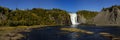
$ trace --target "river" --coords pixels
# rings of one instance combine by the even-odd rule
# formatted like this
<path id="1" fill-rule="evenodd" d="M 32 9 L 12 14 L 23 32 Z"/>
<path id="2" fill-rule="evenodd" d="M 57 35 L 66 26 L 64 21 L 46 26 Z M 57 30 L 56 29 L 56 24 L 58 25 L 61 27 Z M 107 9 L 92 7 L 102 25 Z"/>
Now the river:
<path id="1" fill-rule="evenodd" d="M 26 37 L 21 39 L 22 40 L 111 40 L 115 37 L 116 38 L 116 37 L 120 37 L 120 27 L 112 26 L 89 26 L 81 25 L 77 25 L 75 26 L 49 26 L 41 28 L 37 28 L 31 29 L 31 32 L 23 32 L 24 35 L 26 35 Z M 72 28 L 73 27 L 79 29 L 90 31 L 95 33 L 93 34 L 87 34 L 79 32 L 72 32 L 60 30 L 62 28 Z M 103 36 L 100 34 L 102 32 L 108 33 L 113 36 L 115 36 L 113 37 L 111 37 L 107 36 L 109 37 Z"/>

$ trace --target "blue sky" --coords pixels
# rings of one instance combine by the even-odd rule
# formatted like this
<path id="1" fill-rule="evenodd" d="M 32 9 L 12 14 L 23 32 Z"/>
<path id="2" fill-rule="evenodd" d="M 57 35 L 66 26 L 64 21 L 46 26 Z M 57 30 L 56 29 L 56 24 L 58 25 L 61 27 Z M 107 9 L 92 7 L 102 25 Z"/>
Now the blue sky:
<path id="1" fill-rule="evenodd" d="M 35 8 L 43 8 L 48 9 L 57 8 L 68 11 L 69 12 L 75 12 L 79 10 L 86 10 L 95 11 L 99 11 L 103 8 L 109 7 L 113 5 L 120 5 L 120 0 L 0 0 L 0 6 L 9 7 L 7 8 L 14 9 L 18 8 L 21 9 L 25 9 L 30 8 L 28 9 Z"/>

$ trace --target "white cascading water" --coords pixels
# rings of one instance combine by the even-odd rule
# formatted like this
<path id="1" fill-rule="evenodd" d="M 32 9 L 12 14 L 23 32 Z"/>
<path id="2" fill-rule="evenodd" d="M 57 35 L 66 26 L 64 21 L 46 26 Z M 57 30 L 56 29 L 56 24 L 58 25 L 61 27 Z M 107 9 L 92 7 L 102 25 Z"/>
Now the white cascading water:
<path id="1" fill-rule="evenodd" d="M 77 14 L 75 13 L 69 13 L 70 15 L 71 23 L 72 23 L 71 27 L 74 28 L 76 28 L 79 23 L 77 21 Z M 71 38 L 71 40 L 76 40 L 78 39 L 74 36 L 78 33 L 74 32 L 70 34 Z"/>
<path id="2" fill-rule="evenodd" d="M 75 13 L 70 13 L 70 17 L 71 19 L 72 25 L 78 25 L 79 23 L 77 21 L 77 14 Z"/>

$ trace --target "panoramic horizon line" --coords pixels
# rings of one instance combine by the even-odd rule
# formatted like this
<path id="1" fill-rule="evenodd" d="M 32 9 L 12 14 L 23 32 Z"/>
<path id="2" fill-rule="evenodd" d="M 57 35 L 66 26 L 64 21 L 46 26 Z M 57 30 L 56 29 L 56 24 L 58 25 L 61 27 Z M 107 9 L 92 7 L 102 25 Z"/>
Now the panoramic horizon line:
<path id="1" fill-rule="evenodd" d="M 20 7 L 13 8 L 2 6 L 0 6 L 1 7 L 9 8 L 11 10 L 17 10 L 15 9 L 25 10 L 29 9 L 30 10 L 34 8 L 38 8 L 51 10 L 52 9 L 58 9 L 68 11 L 70 13 L 75 13 L 75 12 L 85 10 L 90 11 L 99 12 L 104 8 L 107 8 L 114 6 L 120 6 L 120 5 L 115 5 L 117 4 L 107 7 L 103 7 L 101 10 L 100 8 L 100 11 L 96 10 L 92 10 L 84 9 L 80 9 L 74 12 L 70 11 L 69 11 L 65 9 L 59 8 L 54 8 L 56 7 L 52 8 L 48 8 L 36 7 L 30 8 L 26 8 L 22 9 L 24 8 L 18 8 Z"/>
<path id="2" fill-rule="evenodd" d="M 58 9 L 66 11 L 70 13 L 76 13 L 74 12 L 68 11 L 64 9 L 60 8 L 43 8 L 39 7 L 27 8 L 22 9 L 17 7 L 15 8 L 11 8 L 3 6 L 0 6 L 0 7 L 9 8 L 11 10 L 17 10 L 15 9 L 24 10 L 28 10 L 29 9 L 30 10 L 34 8 L 38 8 L 50 10 L 54 9 Z M 82 10 L 82 9 L 78 10 L 75 12 L 79 11 L 83 11 L 84 10 L 89 11 L 93 11 L 93 10 L 89 10 L 85 9 Z M 95 12 L 99 12 L 100 11 L 94 10 L 95 11 Z M 101 8 L 101 10 L 102 10 L 102 9 Z"/>

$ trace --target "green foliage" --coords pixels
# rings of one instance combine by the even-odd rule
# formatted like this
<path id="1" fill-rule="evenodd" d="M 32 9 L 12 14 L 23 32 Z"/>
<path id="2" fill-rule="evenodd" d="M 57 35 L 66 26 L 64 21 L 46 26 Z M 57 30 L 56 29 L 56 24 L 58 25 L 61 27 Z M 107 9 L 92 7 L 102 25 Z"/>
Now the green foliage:
<path id="1" fill-rule="evenodd" d="M 112 11 L 112 9 L 116 7 L 116 8 L 120 9 L 120 5 L 114 5 L 112 6 L 107 8 L 103 8 L 102 11 L 106 11 L 107 10 Z"/>
<path id="2" fill-rule="evenodd" d="M 0 16 L 1 19 L 2 17 L 7 19 L 4 20 L 0 19 L 0 26 L 22 26 L 26 25 L 24 26 L 37 25 L 56 25 L 61 24 L 59 25 L 68 24 L 70 23 L 69 16 L 69 15 L 66 11 L 55 8 L 51 9 L 46 9 L 38 8 L 34 8 L 30 10 L 30 9 L 25 10 L 21 10 L 17 8 L 16 10 L 11 10 L 7 8 L 1 7 L 0 8 L 0 14 L 4 15 L 6 17 Z"/>
<path id="3" fill-rule="evenodd" d="M 78 11 L 77 14 L 83 16 L 87 19 L 91 19 L 97 15 L 99 13 L 97 12 L 90 11 L 84 10 L 80 11 Z"/>

